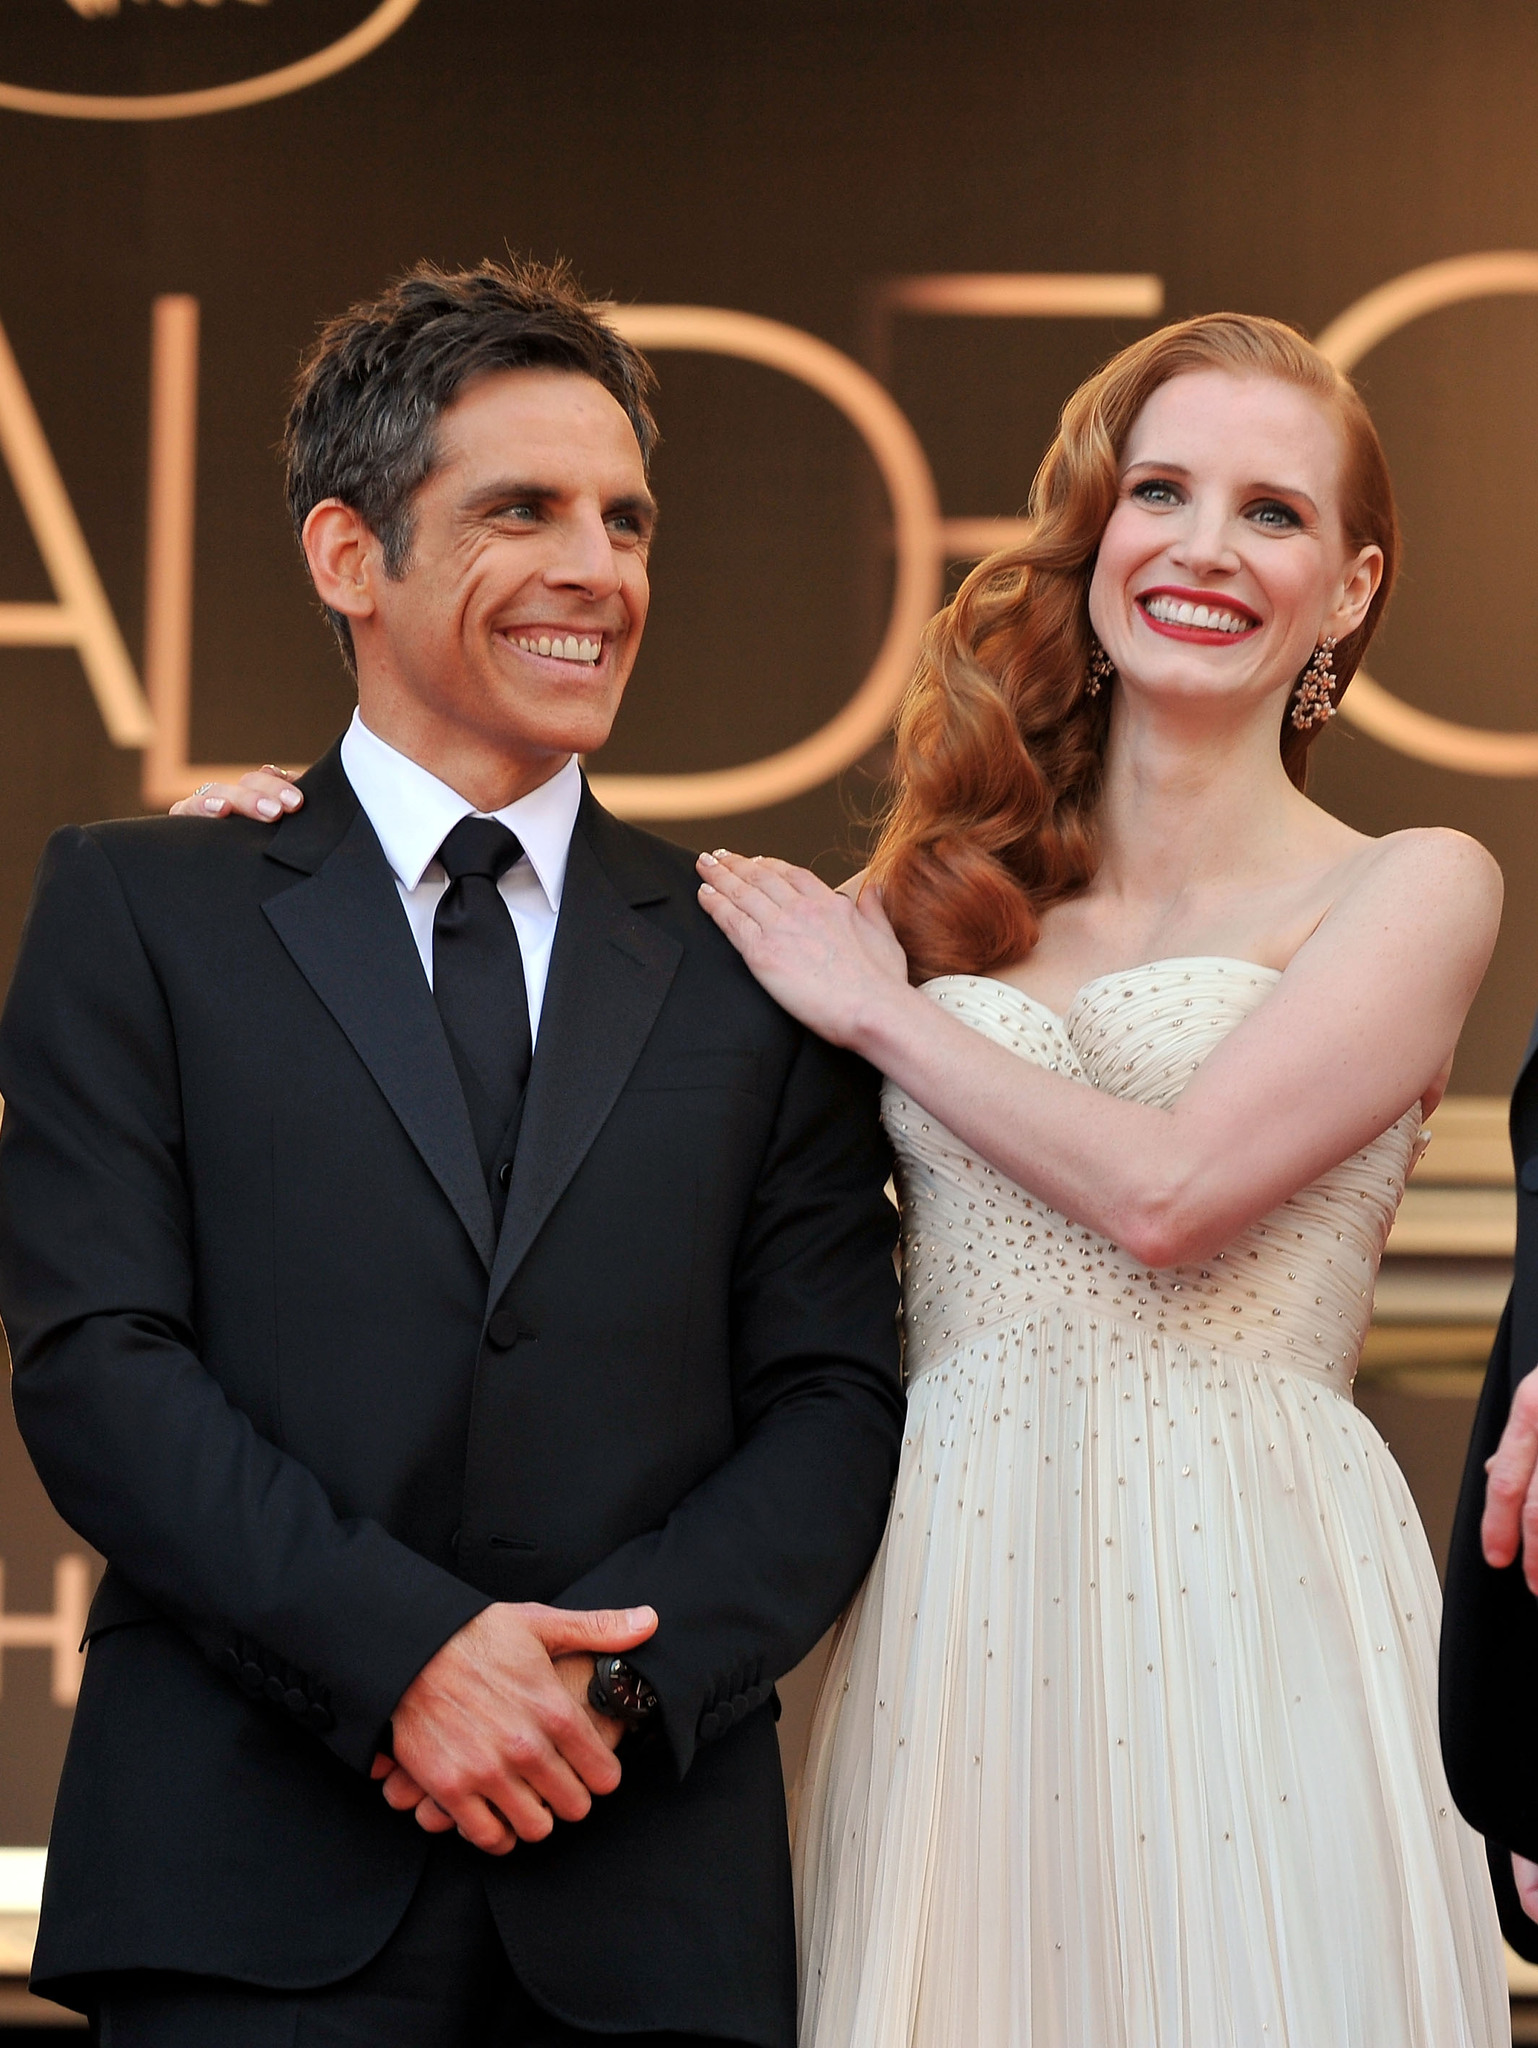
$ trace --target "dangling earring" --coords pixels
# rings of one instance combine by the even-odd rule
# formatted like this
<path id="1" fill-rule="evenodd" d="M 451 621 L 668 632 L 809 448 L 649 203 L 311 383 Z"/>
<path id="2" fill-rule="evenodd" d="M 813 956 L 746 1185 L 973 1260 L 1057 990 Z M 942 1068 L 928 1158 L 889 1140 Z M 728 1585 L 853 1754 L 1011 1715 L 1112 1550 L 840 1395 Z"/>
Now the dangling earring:
<path id="1" fill-rule="evenodd" d="M 1332 656 L 1337 643 L 1336 636 L 1325 636 L 1316 647 L 1298 680 L 1290 715 L 1293 727 L 1304 733 L 1324 724 L 1337 713 L 1333 693 L 1336 680 Z"/>
<path id="2" fill-rule="evenodd" d="M 1113 662 L 1092 630 L 1085 684 L 1085 694 L 1092 699 L 1098 697 L 1104 685 L 1114 679 L 1116 672 Z"/>

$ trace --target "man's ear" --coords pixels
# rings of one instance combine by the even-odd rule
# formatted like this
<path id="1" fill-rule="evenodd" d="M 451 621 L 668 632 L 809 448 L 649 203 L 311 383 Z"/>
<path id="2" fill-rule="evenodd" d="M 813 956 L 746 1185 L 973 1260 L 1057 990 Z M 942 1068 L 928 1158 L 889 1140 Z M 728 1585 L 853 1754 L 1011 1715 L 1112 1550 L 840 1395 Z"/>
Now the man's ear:
<path id="1" fill-rule="evenodd" d="M 324 606 L 351 619 L 371 618 L 375 609 L 373 582 L 380 569 L 378 544 L 375 536 L 357 512 L 334 497 L 319 501 L 309 512 L 302 530 L 302 543 L 315 589 Z"/>

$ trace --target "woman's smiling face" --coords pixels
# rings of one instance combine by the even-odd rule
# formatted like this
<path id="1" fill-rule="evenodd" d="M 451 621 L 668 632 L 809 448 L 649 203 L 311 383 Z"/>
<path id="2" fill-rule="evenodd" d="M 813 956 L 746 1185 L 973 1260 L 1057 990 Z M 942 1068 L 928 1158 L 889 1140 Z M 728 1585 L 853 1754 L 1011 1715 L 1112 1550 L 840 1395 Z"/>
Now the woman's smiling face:
<path id="1" fill-rule="evenodd" d="M 1341 430 L 1325 403 L 1296 386 L 1265 375 L 1203 370 L 1177 375 L 1153 392 L 1131 429 L 1122 458 L 1117 501 L 1100 543 L 1089 595 L 1090 621 L 1126 685 L 1156 695 L 1257 701 L 1291 685 L 1322 636 L 1342 638 L 1361 624 L 1382 571 L 1379 548 L 1350 549 L 1342 525 L 1338 488 L 1344 453 Z"/>

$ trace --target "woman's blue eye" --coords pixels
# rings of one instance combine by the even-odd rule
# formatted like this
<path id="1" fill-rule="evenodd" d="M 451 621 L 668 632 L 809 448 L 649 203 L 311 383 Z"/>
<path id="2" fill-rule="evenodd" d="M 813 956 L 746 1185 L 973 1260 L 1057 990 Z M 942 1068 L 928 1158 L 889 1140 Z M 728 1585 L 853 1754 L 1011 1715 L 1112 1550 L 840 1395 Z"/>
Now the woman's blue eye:
<path id="1" fill-rule="evenodd" d="M 1251 515 L 1259 523 L 1276 527 L 1297 528 L 1302 523 L 1298 514 L 1290 507 L 1278 501 L 1265 501 L 1252 508 Z"/>
<path id="2" fill-rule="evenodd" d="M 1179 502 L 1179 494 L 1175 486 L 1167 481 L 1154 479 L 1141 482 L 1133 487 L 1132 496 L 1143 503 L 1165 505 Z"/>

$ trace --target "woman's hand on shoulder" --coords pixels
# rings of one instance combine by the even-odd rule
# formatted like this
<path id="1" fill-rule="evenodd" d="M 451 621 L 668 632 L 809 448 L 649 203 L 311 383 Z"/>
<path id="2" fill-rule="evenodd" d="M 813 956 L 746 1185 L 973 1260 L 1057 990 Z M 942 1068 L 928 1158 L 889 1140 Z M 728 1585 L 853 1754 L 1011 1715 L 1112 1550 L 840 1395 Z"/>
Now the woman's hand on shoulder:
<path id="1" fill-rule="evenodd" d="M 219 818 L 238 815 L 260 822 L 272 822 L 303 805 L 304 797 L 291 774 L 270 764 L 241 776 L 238 782 L 210 781 L 171 807 L 171 816 Z"/>
<path id="2" fill-rule="evenodd" d="M 749 858 L 723 850 L 699 856 L 700 905 L 732 942 L 765 990 L 798 1020 L 831 1042 L 858 1050 L 873 1015 L 910 995 L 906 958 L 882 906 L 880 891 L 859 877 L 835 891 L 809 871 L 771 857 Z"/>

